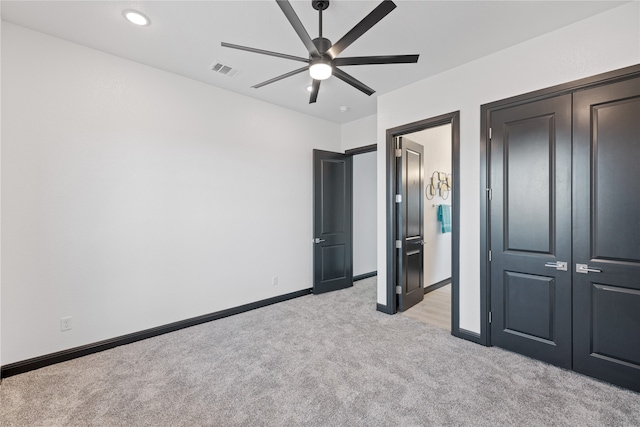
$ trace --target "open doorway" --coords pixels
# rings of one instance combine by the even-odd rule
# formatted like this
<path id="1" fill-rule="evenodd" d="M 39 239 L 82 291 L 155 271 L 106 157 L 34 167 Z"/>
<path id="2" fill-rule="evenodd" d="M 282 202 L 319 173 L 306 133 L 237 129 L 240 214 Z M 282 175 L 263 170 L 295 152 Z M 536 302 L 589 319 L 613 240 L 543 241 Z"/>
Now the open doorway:
<path id="1" fill-rule="evenodd" d="M 443 125 L 432 127 L 400 137 L 405 143 L 409 142 L 422 146 L 422 170 L 424 177 L 420 196 L 423 202 L 422 217 L 423 226 L 421 247 L 423 271 L 421 284 L 425 298 L 402 313 L 415 319 L 450 331 L 451 326 L 452 234 L 451 210 L 452 192 L 452 143 L 451 122 Z"/>
<path id="2" fill-rule="evenodd" d="M 450 300 L 450 309 L 445 312 L 451 332 L 455 335 L 458 328 L 459 214 L 459 111 L 387 130 L 387 211 L 389 220 L 387 224 L 387 313 L 395 313 L 402 308 L 407 309 L 411 304 L 403 306 L 403 300 L 410 287 L 410 281 L 419 277 L 420 292 L 442 290 L 439 294 L 448 293 Z M 419 235 L 407 237 L 407 222 L 416 217 L 416 212 L 420 212 Z M 418 163 L 420 167 L 420 200 L 407 182 L 414 182 Z M 417 261 L 410 261 L 407 254 L 416 252 L 420 246 L 420 257 L 413 257 L 420 260 L 420 274 L 415 273 Z M 413 161 L 414 170 L 407 172 L 411 162 L 401 157 L 408 152 L 414 159 L 422 156 L 419 161 Z M 447 210 L 448 222 L 440 216 Z M 437 155 L 442 151 L 448 151 L 447 155 Z M 412 295 L 412 304 L 415 299 Z"/>
<path id="3" fill-rule="evenodd" d="M 313 245 L 313 293 L 323 293 L 351 287 L 355 281 L 371 278 L 377 275 L 376 184 L 376 144 L 348 150 L 344 153 L 313 150 L 313 178 L 314 194 L 313 223 L 314 235 L 312 239 Z"/>
<path id="4" fill-rule="evenodd" d="M 353 280 L 356 281 L 369 278 L 377 275 L 377 197 L 376 193 L 377 159 L 377 144 L 346 150 L 345 154 L 353 156 L 352 198 L 353 202 Z"/>

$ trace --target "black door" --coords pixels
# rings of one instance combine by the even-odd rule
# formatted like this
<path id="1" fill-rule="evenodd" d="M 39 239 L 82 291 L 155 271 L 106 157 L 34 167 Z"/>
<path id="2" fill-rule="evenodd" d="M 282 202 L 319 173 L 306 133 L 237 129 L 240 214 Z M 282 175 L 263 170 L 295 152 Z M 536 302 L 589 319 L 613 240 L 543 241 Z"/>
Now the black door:
<path id="1" fill-rule="evenodd" d="M 352 256 L 352 157 L 343 154 L 317 150 L 313 150 L 314 196 L 314 221 L 313 258 L 314 270 L 313 293 L 321 293 L 346 288 L 353 285 Z"/>
<path id="2" fill-rule="evenodd" d="M 574 269 L 574 370 L 626 387 L 640 391 L 640 78 L 578 92 L 574 96 Z"/>
<path id="3" fill-rule="evenodd" d="M 401 155 L 398 159 L 398 187 L 397 194 L 401 197 L 395 201 L 398 208 L 398 229 L 397 234 L 400 238 L 401 248 L 398 248 L 398 281 L 400 288 L 398 303 L 398 309 L 403 312 L 424 299 L 424 283 L 423 270 L 424 262 L 423 243 L 423 230 L 424 218 L 423 209 L 424 201 L 423 191 L 423 146 L 403 138 L 398 138 Z"/>
<path id="4" fill-rule="evenodd" d="M 568 267 L 571 260 L 571 94 L 492 112 L 491 118 L 490 211 L 491 271 L 491 344 L 567 368 L 571 368 L 571 272 Z"/>

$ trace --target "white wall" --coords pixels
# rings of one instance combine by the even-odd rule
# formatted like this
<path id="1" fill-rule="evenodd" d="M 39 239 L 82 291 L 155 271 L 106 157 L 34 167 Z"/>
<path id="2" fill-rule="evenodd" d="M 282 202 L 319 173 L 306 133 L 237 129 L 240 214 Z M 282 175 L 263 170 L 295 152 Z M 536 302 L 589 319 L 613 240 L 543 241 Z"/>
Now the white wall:
<path id="1" fill-rule="evenodd" d="M 423 247 L 424 257 L 424 286 L 428 287 L 451 277 L 452 271 L 452 233 L 441 233 L 441 223 L 437 218 L 438 205 L 443 204 L 450 205 L 453 199 L 451 191 L 446 194 L 446 200 L 441 196 L 438 190 L 431 201 L 425 197 L 424 204 L 424 229 L 423 233 L 425 243 Z M 434 171 L 444 172 L 450 174 L 452 170 L 452 152 L 451 125 L 447 124 L 407 135 L 402 139 L 408 139 L 423 146 L 424 152 L 425 187 L 429 182 Z"/>
<path id="2" fill-rule="evenodd" d="M 377 265 L 377 247 L 376 220 L 377 216 L 376 205 L 376 151 L 353 156 L 353 272 L 354 276 L 370 273 L 376 271 Z"/>
<path id="3" fill-rule="evenodd" d="M 377 143 L 376 129 L 377 117 L 376 115 L 371 115 L 358 120 L 343 124 L 341 128 L 342 150 L 343 152 L 347 150 L 372 145 Z"/>
<path id="4" fill-rule="evenodd" d="M 6 23 L 2 27 L 2 308 L 2 364 L 6 364 L 311 287 L 312 231 L 312 148 L 340 151 L 341 130 L 340 126 Z M 73 316 L 73 330 L 60 333 L 60 317 Z M 279 275 L 279 285 L 271 286 L 271 277 Z"/>
<path id="5" fill-rule="evenodd" d="M 632 2 L 593 17 L 555 31 L 384 95 L 379 96 L 377 109 L 378 113 L 377 131 L 378 149 L 378 277 L 386 277 L 385 148 L 385 131 L 390 128 L 454 111 L 460 111 L 461 152 L 460 213 L 460 328 L 478 333 L 480 330 L 479 244 L 480 216 L 480 199 L 483 195 L 479 188 L 480 156 L 479 136 L 480 128 L 480 105 L 512 96 L 612 70 L 640 63 L 640 2 Z M 378 303 L 386 304 L 386 280 L 378 280 Z M 428 61 L 428 53 L 424 52 L 423 59 Z"/>

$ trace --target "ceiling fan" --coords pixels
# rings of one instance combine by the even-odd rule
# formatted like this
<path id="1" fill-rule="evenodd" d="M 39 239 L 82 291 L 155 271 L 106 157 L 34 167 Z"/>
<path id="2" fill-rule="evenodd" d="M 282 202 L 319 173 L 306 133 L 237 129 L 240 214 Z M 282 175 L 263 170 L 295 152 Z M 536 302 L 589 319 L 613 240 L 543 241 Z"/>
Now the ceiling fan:
<path id="1" fill-rule="evenodd" d="M 378 6 L 334 44 L 322 35 L 322 12 L 329 7 L 329 0 L 312 0 L 312 7 L 319 11 L 319 37 L 312 40 L 288 0 L 275 0 L 309 52 L 310 57 L 306 58 L 222 42 L 221 46 L 303 62 L 308 64 L 303 67 L 273 78 L 251 87 L 258 88 L 292 76 L 308 70 L 313 81 L 309 104 L 316 102 L 321 81 L 327 79 L 332 75 L 370 96 L 375 91 L 352 76 L 341 70 L 338 66 L 381 64 L 416 63 L 420 55 L 398 55 L 376 56 L 350 57 L 338 58 L 338 55 L 388 14 L 397 6 L 392 0 L 384 0 Z"/>

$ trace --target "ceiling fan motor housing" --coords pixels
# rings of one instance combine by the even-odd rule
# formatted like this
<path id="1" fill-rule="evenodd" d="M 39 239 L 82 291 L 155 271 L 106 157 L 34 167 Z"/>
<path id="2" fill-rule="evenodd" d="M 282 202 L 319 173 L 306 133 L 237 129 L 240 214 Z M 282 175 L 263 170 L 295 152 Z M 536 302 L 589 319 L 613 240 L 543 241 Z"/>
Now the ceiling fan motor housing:
<path id="1" fill-rule="evenodd" d="M 316 10 L 326 10 L 329 6 L 329 0 L 312 0 L 312 7 Z"/>
<path id="2" fill-rule="evenodd" d="M 319 37 L 312 40 L 318 51 L 322 56 L 331 48 L 332 44 L 330 40 L 326 38 L 322 37 Z"/>

